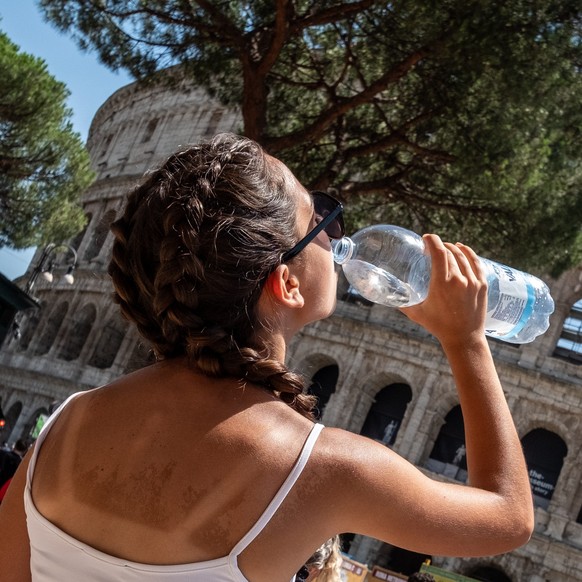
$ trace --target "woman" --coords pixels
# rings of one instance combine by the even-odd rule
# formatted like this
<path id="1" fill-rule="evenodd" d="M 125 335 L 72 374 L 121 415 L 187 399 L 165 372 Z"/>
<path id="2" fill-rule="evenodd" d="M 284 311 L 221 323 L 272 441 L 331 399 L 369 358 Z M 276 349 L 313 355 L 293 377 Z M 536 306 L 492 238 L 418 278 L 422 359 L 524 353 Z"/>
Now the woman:
<path id="1" fill-rule="evenodd" d="M 314 425 L 312 418 L 313 399 L 303 393 L 303 382 L 284 365 L 286 344 L 305 324 L 330 316 L 335 306 L 336 279 L 329 238 L 342 237 L 341 205 L 323 193 L 309 194 L 282 163 L 266 154 L 253 141 L 222 134 L 211 141 L 177 153 L 129 194 L 124 214 L 111 226 L 115 236 L 110 272 L 121 311 L 153 346 L 156 363 L 106 386 L 72 397 L 53 417 L 20 468 L 0 510 L 0 570 L 5 581 L 112 580 L 288 582 L 317 548 L 340 531 L 361 533 L 416 552 L 444 555 L 474 556 L 508 551 L 528 541 L 533 521 L 529 483 L 519 441 L 484 336 L 486 284 L 475 253 L 463 245 L 443 244 L 436 235 L 424 237 L 434 263 L 429 298 L 404 312 L 438 338 L 454 373 L 465 422 L 470 487 L 433 481 L 388 448 L 351 432 Z"/>

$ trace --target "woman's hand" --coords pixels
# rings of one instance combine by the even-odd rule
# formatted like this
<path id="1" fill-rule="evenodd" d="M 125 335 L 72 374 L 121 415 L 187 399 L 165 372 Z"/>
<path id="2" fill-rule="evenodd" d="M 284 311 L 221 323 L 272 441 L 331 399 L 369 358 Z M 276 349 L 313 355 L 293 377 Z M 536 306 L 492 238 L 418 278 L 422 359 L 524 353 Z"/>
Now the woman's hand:
<path id="1" fill-rule="evenodd" d="M 487 302 L 487 287 L 486 278 L 477 255 L 467 246 L 460 244 L 443 243 L 437 235 L 424 235 L 424 242 L 431 256 L 432 270 L 428 296 L 426 300 L 419 305 L 401 309 L 410 319 L 421 325 L 440 340 L 444 344 L 465 343 L 471 340 L 484 338 L 484 326 Z"/>

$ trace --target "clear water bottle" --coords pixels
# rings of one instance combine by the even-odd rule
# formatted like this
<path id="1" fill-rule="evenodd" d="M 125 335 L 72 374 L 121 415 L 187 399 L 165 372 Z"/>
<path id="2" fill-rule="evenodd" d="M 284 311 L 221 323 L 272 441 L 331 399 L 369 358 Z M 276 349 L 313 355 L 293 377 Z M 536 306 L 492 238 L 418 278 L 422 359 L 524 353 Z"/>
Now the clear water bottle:
<path id="1" fill-rule="evenodd" d="M 341 265 L 348 281 L 359 294 L 370 301 L 392 307 L 404 307 L 416 305 L 424 300 L 428 293 L 432 260 L 425 250 L 423 239 L 411 231 L 392 225 L 375 225 L 360 230 L 350 238 L 346 237 L 332 242 L 335 262 Z M 488 284 L 486 334 L 511 343 L 529 343 L 549 328 L 549 316 L 554 310 L 554 303 L 548 288 L 544 282 L 531 275 L 484 258 L 480 258 L 486 272 Z"/>

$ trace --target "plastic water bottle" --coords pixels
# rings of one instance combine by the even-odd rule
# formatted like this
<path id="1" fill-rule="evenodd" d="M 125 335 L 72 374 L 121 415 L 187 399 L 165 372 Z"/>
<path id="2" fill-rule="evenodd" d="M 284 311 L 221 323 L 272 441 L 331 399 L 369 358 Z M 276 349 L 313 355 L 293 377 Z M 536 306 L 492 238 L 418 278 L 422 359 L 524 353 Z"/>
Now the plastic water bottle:
<path id="1" fill-rule="evenodd" d="M 423 239 L 415 233 L 397 226 L 387 225 L 375 225 L 360 230 L 350 238 L 346 237 L 332 242 L 335 262 L 340 264 L 349 283 L 361 296 L 370 301 L 392 307 L 404 307 L 418 304 L 427 298 L 432 261 L 425 249 Z M 486 334 L 511 343 L 529 343 L 549 328 L 549 316 L 554 310 L 554 303 L 548 288 L 544 282 L 531 275 L 484 258 L 480 258 L 486 273 L 488 284 Z"/>

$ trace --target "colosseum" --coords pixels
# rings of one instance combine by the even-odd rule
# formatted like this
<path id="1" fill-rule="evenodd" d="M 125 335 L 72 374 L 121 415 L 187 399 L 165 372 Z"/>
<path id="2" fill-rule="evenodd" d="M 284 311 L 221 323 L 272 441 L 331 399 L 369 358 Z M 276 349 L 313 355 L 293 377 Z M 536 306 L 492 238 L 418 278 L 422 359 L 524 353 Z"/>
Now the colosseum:
<path id="1" fill-rule="evenodd" d="M 57 276 L 52 284 L 39 277 L 31 291 L 40 303 L 40 309 L 26 311 L 20 321 L 21 338 L 8 337 L 0 351 L 0 401 L 7 423 L 0 437 L 10 444 L 20 437 L 32 440 L 56 404 L 74 392 L 105 384 L 127 371 L 144 365 L 148 351 L 118 315 L 105 270 L 112 243 L 108 227 L 120 206 L 123 193 L 146 170 L 182 144 L 198 141 L 221 131 L 241 132 L 239 113 L 220 106 L 194 85 L 183 82 L 171 87 L 131 84 L 114 93 L 95 114 L 87 144 L 98 179 L 81 197 L 88 221 L 85 231 L 66 243 L 77 251 L 78 262 L 73 286 Z M 429 557 L 434 565 L 475 579 L 490 581 L 573 582 L 582 580 L 582 338 L 582 266 L 548 281 L 557 306 L 548 332 L 532 343 L 520 346 L 489 340 L 525 451 L 536 508 L 535 534 L 527 545 L 511 553 L 485 559 L 460 559 L 418 555 L 346 532 L 344 543 L 354 560 L 408 575 Z M 311 379 L 311 389 L 318 397 L 323 423 L 366 435 L 385 443 L 435 479 L 464 483 L 466 474 L 462 417 L 448 366 L 436 341 L 397 311 L 356 299 L 343 282 L 339 289 L 337 310 L 331 318 L 308 327 L 293 342 L 287 355 L 292 366 Z M 40 248 L 26 274 L 17 282 L 23 289 L 41 255 Z"/>

